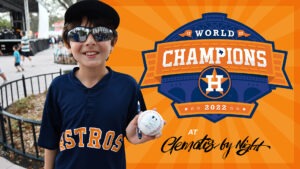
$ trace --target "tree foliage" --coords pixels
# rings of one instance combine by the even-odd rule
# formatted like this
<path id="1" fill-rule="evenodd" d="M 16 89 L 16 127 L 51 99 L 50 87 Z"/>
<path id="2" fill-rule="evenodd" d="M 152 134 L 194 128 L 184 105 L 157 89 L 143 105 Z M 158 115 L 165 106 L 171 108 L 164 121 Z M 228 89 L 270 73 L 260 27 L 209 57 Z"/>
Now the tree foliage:
<path id="1" fill-rule="evenodd" d="M 51 30 L 52 28 L 53 23 L 57 22 L 58 21 L 63 20 L 63 16 L 67 8 L 79 0 L 38 0 L 41 4 L 42 5 L 45 7 L 49 14 L 49 25 Z"/>
<path id="2" fill-rule="evenodd" d="M 7 29 L 5 28 L 10 29 L 11 28 L 11 24 L 8 20 L 0 18 L 0 28 L 3 29 Z"/>
<path id="3" fill-rule="evenodd" d="M 74 1 L 70 0 L 58 0 L 58 3 L 66 9 L 74 3 Z"/>
<path id="4" fill-rule="evenodd" d="M 36 0 L 42 5 L 45 7 L 49 14 L 49 25 L 51 30 L 52 28 L 53 23 L 57 22 L 58 21 L 63 20 L 63 15 L 68 7 L 75 3 L 76 2 L 81 0 Z M 30 16 L 31 20 L 31 28 L 34 32 L 38 31 L 38 17 L 33 15 Z M 0 25 L 1 27 L 1 22 Z"/>
<path id="5" fill-rule="evenodd" d="M 47 9 L 50 14 L 51 17 L 51 15 L 54 16 L 58 16 L 56 15 L 60 13 L 59 12 L 65 11 L 67 8 L 79 0 L 39 0 L 40 3 Z"/>

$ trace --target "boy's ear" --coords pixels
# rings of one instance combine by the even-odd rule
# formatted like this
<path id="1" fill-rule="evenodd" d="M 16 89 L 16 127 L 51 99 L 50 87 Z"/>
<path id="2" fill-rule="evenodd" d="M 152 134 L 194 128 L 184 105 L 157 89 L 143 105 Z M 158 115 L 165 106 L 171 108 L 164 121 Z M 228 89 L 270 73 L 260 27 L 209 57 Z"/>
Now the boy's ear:
<path id="1" fill-rule="evenodd" d="M 69 50 L 70 49 L 70 45 L 69 42 L 63 42 L 64 47 Z"/>
<path id="2" fill-rule="evenodd" d="M 111 46 L 114 47 L 117 42 L 118 38 L 118 36 L 114 37 L 114 38 L 111 42 Z"/>
<path id="3" fill-rule="evenodd" d="M 72 49 L 66 46 L 66 48 L 68 52 L 68 53 L 72 54 L 71 50 Z"/>

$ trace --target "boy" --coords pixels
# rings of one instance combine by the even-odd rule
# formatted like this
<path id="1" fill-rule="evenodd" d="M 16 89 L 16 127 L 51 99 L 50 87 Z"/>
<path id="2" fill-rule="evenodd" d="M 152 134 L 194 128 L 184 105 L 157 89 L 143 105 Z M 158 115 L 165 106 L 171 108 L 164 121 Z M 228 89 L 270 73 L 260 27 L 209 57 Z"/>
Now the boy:
<path id="1" fill-rule="evenodd" d="M 5 84 L 7 82 L 7 78 L 5 74 L 0 67 L 0 76 L 3 80 L 3 83 L 1 84 Z"/>
<path id="2" fill-rule="evenodd" d="M 54 52 L 54 59 L 55 63 L 57 63 L 68 64 L 67 59 L 67 52 L 64 46 L 63 47 L 63 43 L 64 42 L 60 41 L 59 40 L 58 45 Z"/>
<path id="3" fill-rule="evenodd" d="M 0 76 L 3 80 L 3 83 L 1 84 L 5 84 L 7 82 L 7 78 L 5 74 L 0 67 Z M 0 51 L 0 56 L 4 55 L 3 54 L 1 50 Z"/>
<path id="4" fill-rule="evenodd" d="M 142 111 L 146 109 L 142 95 L 136 82 L 132 77 L 114 71 L 109 67 L 106 66 L 106 62 L 116 43 L 118 36 L 116 30 L 119 24 L 119 15 L 113 8 L 106 4 L 99 1 L 80 1 L 68 8 L 65 14 L 65 21 L 63 33 L 63 38 L 65 45 L 71 52 L 74 58 L 78 61 L 79 67 L 74 68 L 72 72 L 54 79 L 48 91 L 44 109 L 42 122 L 38 144 L 45 149 L 45 169 L 108 169 L 112 168 L 117 169 L 122 169 L 126 168 L 124 144 L 124 136 L 130 143 L 137 144 L 158 138 L 160 134 L 152 137 L 143 134 L 141 140 L 137 135 L 137 119 L 138 101 Z"/>
<path id="5" fill-rule="evenodd" d="M 14 45 L 13 48 L 14 51 L 13 55 L 15 59 L 15 64 L 14 64 L 17 70 L 17 72 L 25 71 L 23 70 L 25 69 L 21 66 L 20 62 L 21 64 L 21 59 L 20 54 L 18 50 L 19 50 L 19 46 L 18 45 Z"/>
<path id="6" fill-rule="evenodd" d="M 31 60 L 30 44 L 29 38 L 27 37 L 25 31 L 21 31 L 20 33 L 21 37 L 21 48 L 22 60 L 24 64 L 25 58 L 26 57 L 30 62 L 31 64 L 32 58 Z"/>

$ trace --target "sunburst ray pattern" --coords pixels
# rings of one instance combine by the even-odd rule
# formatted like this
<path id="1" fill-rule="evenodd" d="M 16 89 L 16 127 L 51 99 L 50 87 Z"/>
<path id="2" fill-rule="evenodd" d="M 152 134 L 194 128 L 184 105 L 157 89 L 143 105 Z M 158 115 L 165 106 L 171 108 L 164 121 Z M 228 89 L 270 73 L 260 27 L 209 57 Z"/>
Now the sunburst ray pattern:
<path id="1" fill-rule="evenodd" d="M 295 168 L 299 162 L 300 140 L 299 136 L 300 120 L 298 111 L 300 106 L 299 95 L 300 80 L 298 74 L 300 69 L 299 44 L 295 43 L 299 39 L 300 27 L 298 21 L 300 13 L 299 8 L 295 1 L 278 0 L 274 1 L 265 0 L 261 1 L 214 1 L 208 0 L 202 1 L 190 0 L 179 1 L 171 0 L 154 1 L 148 0 L 140 1 L 136 0 L 122 1 L 105 1 L 115 7 L 121 16 L 121 23 L 118 29 L 119 35 L 118 42 L 107 65 L 117 70 L 130 74 L 139 82 L 144 70 L 142 51 L 154 50 L 156 42 L 164 40 L 167 36 L 180 27 L 194 20 L 201 18 L 203 13 L 212 12 L 219 12 L 226 13 L 228 18 L 241 22 L 256 31 L 267 40 L 274 42 L 274 49 L 288 51 L 285 69 L 293 89 L 278 88 L 257 101 L 258 107 L 252 118 L 227 117 L 216 123 L 211 122 L 202 117 L 186 118 L 178 118 L 171 106 L 172 100 L 159 93 L 157 87 L 142 89 L 148 109 L 157 108 L 167 122 L 164 128 L 162 137 L 154 141 L 139 145 L 132 145 L 126 142 L 128 168 L 190 168 L 218 168 L 254 169 L 259 168 L 282 169 Z M 225 138 L 233 144 L 227 159 L 222 158 L 224 151 L 219 148 L 209 152 L 201 150 L 193 150 L 189 152 L 185 150 L 161 153 L 162 144 L 169 138 L 182 136 L 181 141 L 191 142 L 201 139 L 206 135 L 217 143 L 221 143 Z M 258 151 L 252 150 L 242 156 L 237 155 L 235 146 L 238 140 L 243 139 L 248 136 L 250 142 L 257 138 L 265 144 L 270 145 L 271 149 L 263 147 Z M 198 129 L 195 135 L 188 134 L 191 129 Z"/>

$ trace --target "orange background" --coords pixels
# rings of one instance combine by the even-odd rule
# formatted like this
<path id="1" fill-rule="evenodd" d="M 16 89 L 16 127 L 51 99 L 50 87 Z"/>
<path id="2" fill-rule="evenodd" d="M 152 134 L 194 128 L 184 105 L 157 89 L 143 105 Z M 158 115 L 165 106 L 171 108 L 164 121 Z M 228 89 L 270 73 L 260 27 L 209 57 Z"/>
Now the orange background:
<path id="1" fill-rule="evenodd" d="M 260 168 L 282 169 L 299 168 L 300 164 L 300 141 L 299 137 L 300 121 L 299 109 L 300 105 L 299 89 L 300 81 L 296 71 L 300 69 L 299 49 L 300 49 L 298 40 L 300 31 L 299 21 L 300 10 L 296 1 L 287 0 L 237 1 L 220 1 L 206 0 L 202 1 L 184 0 L 180 1 L 170 0 L 123 0 L 103 0 L 116 8 L 120 15 L 121 19 L 120 27 L 118 28 L 119 40 L 107 64 L 116 70 L 130 74 L 139 81 L 144 69 L 141 51 L 152 50 L 156 41 L 161 41 L 176 29 L 189 22 L 202 17 L 202 13 L 213 12 L 220 12 L 227 13 L 228 17 L 244 24 L 255 30 L 266 39 L 275 43 L 275 49 L 288 51 L 288 55 L 285 69 L 294 90 L 278 88 L 257 101 L 259 105 L 255 113 L 251 119 L 228 117 L 216 123 L 211 122 L 201 117 L 193 118 L 178 119 L 171 107 L 171 100 L 158 93 L 157 88 L 142 89 L 148 109 L 156 107 L 167 122 L 162 137 L 154 141 L 139 145 L 133 145 L 127 142 L 126 143 L 128 169 L 141 168 L 174 168 L 219 168 L 239 168 L 243 169 Z M 217 150 L 207 153 L 196 150 L 189 152 L 185 151 L 173 152 L 172 155 L 160 151 L 163 141 L 172 136 L 183 136 L 183 140 L 188 141 L 202 139 L 206 134 L 219 143 L 226 138 L 234 143 L 248 136 L 252 140 L 258 137 L 273 148 L 269 149 L 261 148 L 259 152 L 251 151 L 243 156 L 238 156 L 232 149 L 226 160 L 222 159 L 223 151 Z M 198 129 L 198 133 L 194 135 L 188 135 L 189 129 Z"/>

